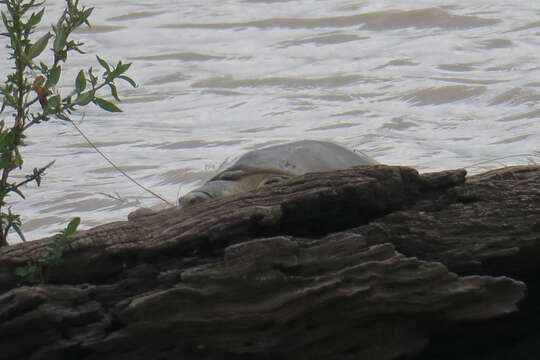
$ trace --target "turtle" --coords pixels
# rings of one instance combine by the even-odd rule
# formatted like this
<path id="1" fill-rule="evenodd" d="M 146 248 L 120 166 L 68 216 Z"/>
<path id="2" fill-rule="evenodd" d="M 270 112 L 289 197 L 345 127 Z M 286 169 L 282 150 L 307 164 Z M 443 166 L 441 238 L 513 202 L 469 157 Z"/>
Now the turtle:
<path id="1" fill-rule="evenodd" d="M 196 204 L 280 183 L 293 177 L 312 172 L 320 172 L 345 169 L 355 166 L 366 166 L 379 164 L 375 160 L 360 152 L 354 152 L 346 148 L 331 142 L 310 140 L 302 140 L 294 142 L 266 147 L 261 149 L 247 152 L 231 165 L 206 182 L 202 186 L 191 191 L 179 199 L 179 204 L 181 208 L 189 207 Z"/>

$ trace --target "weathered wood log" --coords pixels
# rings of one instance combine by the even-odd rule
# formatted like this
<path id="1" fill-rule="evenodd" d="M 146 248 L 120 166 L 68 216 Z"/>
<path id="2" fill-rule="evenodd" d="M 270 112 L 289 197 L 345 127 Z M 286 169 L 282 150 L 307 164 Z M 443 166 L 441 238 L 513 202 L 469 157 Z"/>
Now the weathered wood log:
<path id="1" fill-rule="evenodd" d="M 436 352 L 429 341 L 439 344 L 446 334 L 465 333 L 479 324 L 527 319 L 539 298 L 534 290 L 540 267 L 540 166 L 507 168 L 467 178 L 463 169 L 421 175 L 411 168 L 379 165 L 325 173 L 306 174 L 283 184 L 185 209 L 168 209 L 78 232 L 62 263 L 46 269 L 47 285 L 20 286 L 14 270 L 49 249 L 52 239 L 48 238 L 0 249 L 0 359 L 237 359 L 398 359 Z M 530 287 L 524 302 L 526 284 Z"/>

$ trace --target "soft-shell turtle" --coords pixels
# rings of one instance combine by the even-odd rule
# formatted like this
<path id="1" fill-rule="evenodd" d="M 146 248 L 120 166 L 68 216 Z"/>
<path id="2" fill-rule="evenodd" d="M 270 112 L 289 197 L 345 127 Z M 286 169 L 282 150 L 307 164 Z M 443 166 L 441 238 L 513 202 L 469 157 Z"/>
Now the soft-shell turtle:
<path id="1" fill-rule="evenodd" d="M 334 143 L 321 141 L 304 140 L 286 144 L 268 147 L 258 150 L 248 152 L 242 156 L 231 166 L 222 171 L 203 185 L 180 198 L 180 207 L 186 207 L 199 203 L 247 191 L 274 184 L 305 173 L 338 170 L 356 166 L 378 164 L 375 160 L 361 153 L 356 153 Z"/>

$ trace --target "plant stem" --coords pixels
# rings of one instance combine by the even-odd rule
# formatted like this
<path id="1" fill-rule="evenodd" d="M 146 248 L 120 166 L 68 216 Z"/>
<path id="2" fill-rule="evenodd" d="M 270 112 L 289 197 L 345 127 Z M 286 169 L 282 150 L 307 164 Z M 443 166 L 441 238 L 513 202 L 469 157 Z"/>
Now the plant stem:
<path id="1" fill-rule="evenodd" d="M 11 130 L 13 134 L 12 142 L 9 147 L 5 156 L 11 160 L 15 157 L 19 157 L 18 152 L 18 147 L 21 142 L 22 135 L 25 129 L 25 124 L 27 116 L 27 106 L 25 106 L 25 98 L 28 92 L 28 88 L 24 74 L 27 66 L 26 58 L 24 48 L 29 33 L 25 32 L 24 24 L 20 19 L 25 10 L 21 6 L 21 2 L 15 1 L 13 2 L 7 2 L 9 12 L 11 16 L 12 28 L 9 32 L 15 65 L 14 83 L 16 87 L 16 103 L 17 107 L 14 124 Z M 15 165 L 7 165 L 3 168 L 0 183 L 0 214 L 3 214 L 2 209 L 5 204 L 4 200 L 10 188 L 8 181 L 10 173 L 16 166 L 20 166 L 20 162 L 16 160 Z M 0 227 L 0 246 L 7 246 L 7 237 L 10 225 L 1 220 Z"/>
<path id="2" fill-rule="evenodd" d="M 120 168 L 101 151 L 82 131 L 72 120 L 71 122 L 72 124 L 83 138 L 93 147 L 95 151 L 99 153 L 106 161 L 118 171 L 131 181 L 144 190 L 171 206 L 176 206 L 164 198 L 141 184 L 136 180 L 126 173 L 125 171 Z"/>

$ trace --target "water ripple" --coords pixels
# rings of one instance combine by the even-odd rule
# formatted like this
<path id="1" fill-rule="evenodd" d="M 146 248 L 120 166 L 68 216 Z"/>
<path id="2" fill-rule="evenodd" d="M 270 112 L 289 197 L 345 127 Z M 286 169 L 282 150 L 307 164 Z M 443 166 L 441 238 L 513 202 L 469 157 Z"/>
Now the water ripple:
<path id="1" fill-rule="evenodd" d="M 171 28 L 195 28 L 226 29 L 252 27 L 264 29 L 277 27 L 284 28 L 338 28 L 354 26 L 361 26 L 368 30 L 388 30 L 401 29 L 410 27 L 423 28 L 461 29 L 488 26 L 500 22 L 500 20 L 466 15 L 454 15 L 438 8 L 422 9 L 405 11 L 395 10 L 383 11 L 353 15 L 318 18 L 273 18 L 255 21 L 224 23 L 184 23 L 163 25 L 162 27 Z"/>

